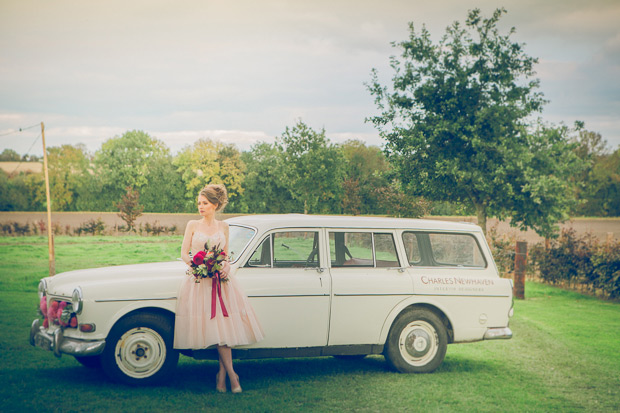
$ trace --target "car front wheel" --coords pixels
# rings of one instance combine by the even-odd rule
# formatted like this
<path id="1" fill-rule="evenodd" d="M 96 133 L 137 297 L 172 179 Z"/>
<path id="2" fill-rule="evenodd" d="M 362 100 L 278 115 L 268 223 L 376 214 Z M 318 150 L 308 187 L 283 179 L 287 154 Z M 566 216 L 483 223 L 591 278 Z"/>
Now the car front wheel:
<path id="1" fill-rule="evenodd" d="M 408 373 L 428 373 L 437 369 L 445 357 L 448 338 L 446 328 L 438 316 L 430 310 L 422 308 L 412 308 L 399 315 L 392 326 L 387 339 L 385 350 L 386 359 L 391 366 L 399 372 Z"/>
<path id="2" fill-rule="evenodd" d="M 173 349 L 173 340 L 174 328 L 170 318 L 157 314 L 146 313 L 132 315 L 118 322 L 109 334 L 101 360 L 103 369 L 112 380 L 132 385 L 144 385 L 158 383 L 169 376 L 175 368 L 179 357 L 179 352 Z"/>

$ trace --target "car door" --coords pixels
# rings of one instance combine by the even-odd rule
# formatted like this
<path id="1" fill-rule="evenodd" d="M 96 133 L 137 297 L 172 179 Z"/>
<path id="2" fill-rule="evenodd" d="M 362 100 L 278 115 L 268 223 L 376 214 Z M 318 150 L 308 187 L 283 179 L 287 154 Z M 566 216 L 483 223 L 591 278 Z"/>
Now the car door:
<path id="1" fill-rule="evenodd" d="M 242 283 L 265 332 L 265 339 L 250 347 L 263 348 L 318 347 L 326 346 L 327 342 L 329 320 L 330 286 L 329 272 L 324 271 L 326 258 L 321 251 L 324 235 L 319 229 L 291 229 L 275 230 L 264 236 L 249 258 L 236 273 Z"/>
<path id="2" fill-rule="evenodd" d="M 412 293 L 412 281 L 401 264 L 402 260 L 397 251 L 394 232 L 390 230 L 381 231 L 341 229 L 328 231 L 330 255 L 330 272 L 332 280 L 332 301 L 329 337 L 329 345 L 379 344 L 380 333 L 387 316 L 396 305 Z"/>

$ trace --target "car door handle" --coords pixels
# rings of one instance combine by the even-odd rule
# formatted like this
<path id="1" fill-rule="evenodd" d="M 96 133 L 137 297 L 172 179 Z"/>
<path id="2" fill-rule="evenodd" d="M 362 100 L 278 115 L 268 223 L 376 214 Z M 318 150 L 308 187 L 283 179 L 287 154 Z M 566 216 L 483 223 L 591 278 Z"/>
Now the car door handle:
<path id="1" fill-rule="evenodd" d="M 319 273 L 323 273 L 326 269 L 327 268 L 317 267 L 305 267 L 304 270 L 314 270 L 318 272 Z"/>
<path id="2" fill-rule="evenodd" d="M 388 267 L 387 270 L 398 270 L 399 273 L 403 273 L 406 269 L 405 267 Z"/>

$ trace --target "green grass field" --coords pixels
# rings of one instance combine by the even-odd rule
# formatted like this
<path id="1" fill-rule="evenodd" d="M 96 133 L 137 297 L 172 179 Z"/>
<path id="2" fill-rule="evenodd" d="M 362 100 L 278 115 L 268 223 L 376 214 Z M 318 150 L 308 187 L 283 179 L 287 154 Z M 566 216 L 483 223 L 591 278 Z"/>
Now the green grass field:
<path id="1" fill-rule="evenodd" d="M 620 304 L 607 302 L 535 283 L 526 284 L 526 300 L 516 302 L 516 312 L 511 325 L 515 335 L 512 340 L 450 345 L 443 365 L 434 374 L 406 375 L 389 371 L 381 355 L 353 361 L 330 358 L 305 358 L 240 361 L 235 364 L 245 391 L 241 395 L 219 394 L 214 390 L 217 362 L 182 358 L 175 374 L 164 387 L 134 388 L 110 383 L 101 372 L 84 368 L 70 357 L 55 358 L 52 354 L 29 346 L 28 339 L 30 324 L 35 317 L 37 281 L 47 273 L 47 241 L 42 237 L 0 238 L 0 304 L 4 310 L 0 319 L 0 411 L 260 411 L 460 411 L 620 411 Z M 58 272 L 79 268 L 171 260 L 179 256 L 181 236 L 165 237 L 57 237 L 56 242 L 57 267 Z"/>

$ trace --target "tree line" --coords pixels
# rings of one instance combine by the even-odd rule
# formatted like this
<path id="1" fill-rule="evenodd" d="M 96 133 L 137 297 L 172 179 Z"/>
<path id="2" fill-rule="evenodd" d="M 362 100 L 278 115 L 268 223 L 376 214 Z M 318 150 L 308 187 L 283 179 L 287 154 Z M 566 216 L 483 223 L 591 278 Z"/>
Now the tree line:
<path id="1" fill-rule="evenodd" d="M 557 235 L 557 224 L 572 215 L 620 216 L 620 149 L 610 153 L 601 135 L 587 130 L 579 121 L 573 127 L 550 125 L 535 117 L 546 104 L 535 75 L 536 59 L 525 54 L 524 45 L 513 41 L 514 28 L 503 34 L 497 24 L 506 10 L 498 9 L 489 17 L 483 17 L 478 9 L 470 10 L 464 23 L 454 22 L 436 44 L 424 26 L 418 30 L 411 22 L 408 40 L 392 43 L 400 55 L 389 58 L 394 77 L 385 85 L 374 69 L 367 89 L 375 99 L 378 114 L 369 117 L 386 144 L 383 149 L 355 140 L 335 145 L 326 138 L 325 130 L 314 130 L 300 120 L 270 143 L 260 142 L 247 151 L 205 137 L 173 155 L 163 142 L 139 130 L 109 139 L 92 155 L 82 146 L 65 145 L 48 149 L 53 211 L 112 211 L 128 188 L 137 193 L 145 212 L 194 212 L 196 193 L 206 182 L 225 183 L 230 196 L 229 213 L 270 213 L 287 212 L 344 214 L 373 214 L 412 217 L 428 214 L 475 214 L 484 230 L 488 216 L 509 219 L 513 226 L 531 228 L 544 237 Z M 45 204 L 43 174 L 23 174 L 13 177 L 0 173 L 0 210 L 44 210 Z M 5 151 L 2 156 L 18 156 Z"/>
<path id="2" fill-rule="evenodd" d="M 428 212 L 429 204 L 402 192 L 381 149 L 358 140 L 351 140 L 337 146 L 326 138 L 324 130 L 316 131 L 300 121 L 270 143 L 259 142 L 248 151 L 240 151 L 236 146 L 205 138 L 173 155 L 163 142 L 142 131 L 134 130 L 109 139 L 95 153 L 89 153 L 83 145 L 65 145 L 47 148 L 53 211 L 118 211 L 118 204 L 129 186 L 139 194 L 139 202 L 146 212 L 176 213 L 196 211 L 196 197 L 201 187 L 210 182 L 226 184 L 229 194 L 228 213 L 280 213 L 285 212 L 343 214 L 369 214 L 418 216 Z M 22 173 L 9 177 L 6 172 L 0 172 L 0 211 L 44 211 L 46 207 L 44 174 Z M 19 161 L 21 156 L 8 148 L 0 156 L 0 161 Z"/>
<path id="3" fill-rule="evenodd" d="M 230 201 L 226 211 L 233 213 L 279 213 L 284 212 L 346 214 L 370 214 L 412 217 L 426 214 L 459 215 L 475 213 L 474 208 L 458 202 L 433 202 L 406 193 L 382 149 L 354 139 L 338 145 L 326 138 L 324 130 L 316 131 L 301 121 L 289 128 L 272 143 L 259 142 L 248 151 L 241 151 L 234 145 L 203 138 L 173 156 L 163 142 L 142 131 L 131 131 L 109 139 L 95 153 L 89 153 L 83 145 L 65 145 L 47 148 L 53 211 L 118 211 L 117 204 L 125 194 L 128 186 L 136 190 L 145 212 L 195 212 L 195 197 L 201 187 L 209 182 L 222 182 L 228 187 Z M 573 144 L 573 151 L 588 167 L 572 178 L 575 201 L 571 215 L 602 216 L 620 216 L 620 148 L 611 154 L 600 134 L 581 129 L 572 130 L 562 127 L 555 130 Z M 44 174 L 21 173 L 10 177 L 5 171 L 0 171 L 0 211 L 45 211 Z M 0 155 L 0 161 L 21 161 L 24 157 L 6 148 Z"/>

